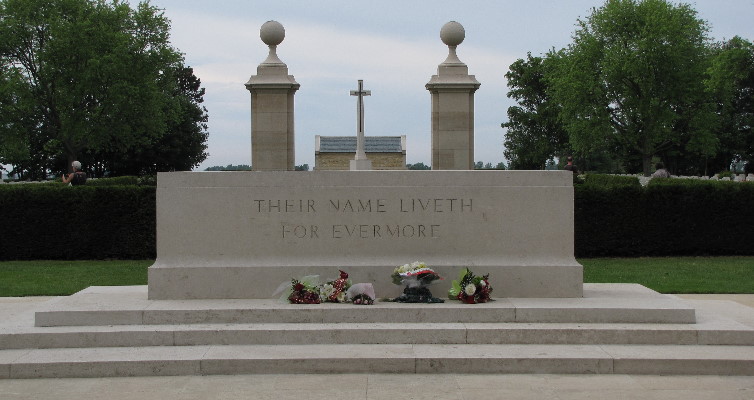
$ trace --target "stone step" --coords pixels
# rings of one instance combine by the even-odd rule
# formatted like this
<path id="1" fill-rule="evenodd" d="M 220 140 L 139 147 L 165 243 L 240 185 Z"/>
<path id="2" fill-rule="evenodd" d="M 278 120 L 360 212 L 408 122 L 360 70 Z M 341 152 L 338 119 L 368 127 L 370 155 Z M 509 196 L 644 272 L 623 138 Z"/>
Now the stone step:
<path id="1" fill-rule="evenodd" d="M 410 304 L 379 301 L 369 306 L 330 303 L 314 305 L 293 305 L 276 300 L 248 299 L 214 300 L 147 300 L 145 286 L 123 287 L 91 287 L 72 296 L 59 299 L 46 310 L 37 311 L 35 321 L 36 326 L 162 325 L 169 324 L 300 323 L 495 323 L 507 322 L 528 323 L 606 323 L 691 324 L 696 321 L 694 308 L 674 297 L 660 294 L 637 285 L 584 285 L 584 298 L 554 298 L 534 299 L 500 298 L 488 303 L 469 305 L 454 301 L 438 304 Z"/>
<path id="2" fill-rule="evenodd" d="M 731 321 L 717 321 L 709 324 L 587 324 L 561 323 L 420 323 L 333 323 L 233 324 L 152 325 L 65 327 L 38 327 L 18 328 L 11 332 L 0 332 L 0 349 L 156 346 L 223 345 L 287 345 L 314 344 L 652 344 L 705 345 L 754 345 L 754 328 Z"/>
<path id="3" fill-rule="evenodd" d="M 282 345 L 172 346 L 112 348 L 0 350 L 0 378 L 49 378 L 127 376 L 315 373 L 524 373 L 599 374 L 754 375 L 754 346 L 597 345 L 544 345 L 402 344 L 366 345 Z"/>

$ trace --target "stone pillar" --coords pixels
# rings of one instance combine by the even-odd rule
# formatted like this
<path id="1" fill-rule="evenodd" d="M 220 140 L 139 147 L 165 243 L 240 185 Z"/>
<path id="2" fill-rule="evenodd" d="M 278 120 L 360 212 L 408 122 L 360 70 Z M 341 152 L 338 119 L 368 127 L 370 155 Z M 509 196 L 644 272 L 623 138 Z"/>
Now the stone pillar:
<path id="1" fill-rule="evenodd" d="M 432 76 L 425 88 L 431 92 L 432 106 L 431 114 L 432 138 L 432 170 L 472 170 L 474 163 L 474 93 L 481 86 L 473 75 L 468 75 L 468 67 L 456 56 L 456 47 L 465 39 L 465 30 L 460 23 L 452 21 L 447 23 L 441 28 L 440 35 L 441 39 L 449 48 L 449 54 L 446 60 L 438 66 L 438 74 Z"/>
<path id="2" fill-rule="evenodd" d="M 264 171 L 295 170 L 294 121 L 294 95 L 300 86 L 292 75 L 288 75 L 287 65 L 280 60 L 276 53 L 276 48 L 283 40 L 285 36 L 284 26 L 276 21 L 268 21 L 261 26 L 260 37 L 264 43 L 269 46 L 269 54 L 266 60 L 257 67 L 257 75 L 252 75 L 245 85 L 251 94 L 251 137 L 252 167 L 253 171 Z"/>

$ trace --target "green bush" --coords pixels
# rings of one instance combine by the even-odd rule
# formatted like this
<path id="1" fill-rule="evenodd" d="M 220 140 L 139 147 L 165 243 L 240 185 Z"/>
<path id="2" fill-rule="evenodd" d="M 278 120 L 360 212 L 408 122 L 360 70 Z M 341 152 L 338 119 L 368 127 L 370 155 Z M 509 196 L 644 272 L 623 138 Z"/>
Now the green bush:
<path id="1" fill-rule="evenodd" d="M 653 178 L 648 182 L 647 186 L 680 186 L 709 187 L 729 187 L 735 190 L 735 188 L 743 182 L 716 180 L 707 180 L 684 178 Z"/>
<path id="2" fill-rule="evenodd" d="M 575 188 L 575 247 L 577 257 L 593 257 L 604 256 L 617 257 L 688 255 L 754 255 L 754 246 L 750 245 L 751 228 L 754 224 L 754 183 L 742 183 L 677 179 L 653 179 L 646 188 L 606 187 L 584 185 Z"/>
<path id="3" fill-rule="evenodd" d="M 644 229 L 643 210 L 642 204 L 643 190 L 642 186 L 618 186 L 610 187 L 584 184 L 574 187 L 574 218 L 575 252 L 577 256 L 586 257 L 612 256 L 617 255 L 629 257 L 642 255 L 643 250 L 640 245 L 640 240 Z"/>
<path id="4" fill-rule="evenodd" d="M 644 188 L 633 182 L 634 177 L 617 177 L 622 179 L 589 178 L 587 183 L 574 186 L 574 215 L 575 253 L 577 257 L 618 257 L 696 255 L 754 255 L 751 236 L 754 219 L 754 182 L 728 182 L 681 179 L 654 179 Z M 156 190 L 154 186 L 114 184 L 121 178 L 110 178 L 112 185 L 69 186 L 58 183 L 0 185 L 0 224 L 4 229 L 0 244 L 0 260 L 61 259 L 151 259 L 156 256 L 155 220 Z M 123 178 L 120 182 L 131 182 L 134 178 Z"/>
<path id="5" fill-rule="evenodd" d="M 725 171 L 721 171 L 718 175 L 719 178 L 732 178 L 734 177 L 734 173 L 732 171 L 728 170 L 723 170 Z"/>
<path id="6" fill-rule="evenodd" d="M 139 178 L 135 176 L 121 176 L 119 177 L 102 178 L 94 179 L 88 179 L 85 185 L 92 186 L 122 186 L 137 185 L 139 182 Z"/>
<path id="7" fill-rule="evenodd" d="M 584 184 L 587 185 L 607 187 L 642 187 L 637 176 L 624 176 L 600 174 L 586 174 L 584 178 Z"/>
<path id="8" fill-rule="evenodd" d="M 77 186 L 36 184 L 0 185 L 0 226 L 5 227 L 0 245 L 0 260 L 61 259 L 149 259 L 155 257 L 155 188 L 134 186 Z"/>
<path id="9" fill-rule="evenodd" d="M 156 175 L 150 175 L 148 176 L 124 176 L 89 179 L 86 184 L 90 186 L 156 186 Z"/>

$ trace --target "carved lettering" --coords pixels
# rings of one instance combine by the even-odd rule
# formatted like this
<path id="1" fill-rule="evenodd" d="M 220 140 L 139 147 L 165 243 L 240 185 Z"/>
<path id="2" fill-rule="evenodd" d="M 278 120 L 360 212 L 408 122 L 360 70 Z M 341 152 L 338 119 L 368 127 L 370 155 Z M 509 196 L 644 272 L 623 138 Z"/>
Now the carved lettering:
<path id="1" fill-rule="evenodd" d="M 388 237 L 393 238 L 438 238 L 440 225 L 435 224 L 431 225 L 418 224 L 416 225 L 379 225 L 361 224 L 347 225 L 337 224 L 331 226 L 331 237 L 335 239 L 354 238 L 363 239 Z M 297 234 L 294 228 L 294 236 L 301 238 L 307 237 L 301 233 Z"/>
<path id="2" fill-rule="evenodd" d="M 465 203 L 466 199 L 461 199 L 461 211 L 463 212 L 465 207 L 468 207 L 468 211 L 471 212 L 472 210 L 472 199 L 468 199 L 468 204 Z"/>
<path id="3" fill-rule="evenodd" d="M 264 200 L 255 199 L 253 202 L 255 206 L 254 209 L 259 213 L 271 213 L 275 212 L 280 213 L 290 213 L 294 212 L 309 213 L 316 212 L 315 203 L 313 199 L 306 199 Z"/>
<path id="4" fill-rule="evenodd" d="M 282 236 L 284 239 L 289 238 L 294 238 L 302 239 L 306 238 L 313 239 L 319 239 L 319 225 L 310 225 L 306 226 L 302 225 L 297 225 L 293 226 L 287 225 L 282 225 Z"/>
<path id="5" fill-rule="evenodd" d="M 329 211 L 344 213 L 385 213 L 391 211 L 395 211 L 403 213 L 434 213 L 457 212 L 473 212 L 473 199 L 443 198 L 413 198 L 405 199 L 401 198 L 395 203 L 390 203 L 385 199 L 331 199 L 327 201 Z M 255 212 L 262 213 L 317 213 L 316 201 L 312 199 L 252 199 Z"/>
<path id="6" fill-rule="evenodd" d="M 438 213 L 449 212 L 472 212 L 472 199 L 451 199 L 434 198 L 430 199 L 399 199 L 399 212 L 405 213 L 424 212 Z M 456 202 L 460 202 L 460 210 L 457 205 Z"/>
<path id="7" fill-rule="evenodd" d="M 367 213 L 376 212 L 381 213 L 386 212 L 386 199 L 330 199 L 329 202 L 330 210 L 337 212 Z"/>
<path id="8" fill-rule="evenodd" d="M 297 240 L 321 239 L 320 232 L 324 234 L 324 239 L 417 239 L 440 238 L 441 224 L 412 223 L 408 224 L 372 223 L 368 224 L 348 223 L 323 226 L 300 221 L 298 222 L 281 224 L 281 238 Z M 356 214 L 379 213 L 394 213 L 395 217 L 401 213 L 423 214 L 438 213 L 464 213 L 473 212 L 473 198 L 400 198 L 395 200 L 381 199 L 354 199 L 342 198 L 323 201 L 326 205 L 321 211 L 333 213 L 352 213 Z M 274 214 L 293 213 L 318 213 L 317 201 L 313 199 L 252 199 L 253 210 L 258 213 Z"/>

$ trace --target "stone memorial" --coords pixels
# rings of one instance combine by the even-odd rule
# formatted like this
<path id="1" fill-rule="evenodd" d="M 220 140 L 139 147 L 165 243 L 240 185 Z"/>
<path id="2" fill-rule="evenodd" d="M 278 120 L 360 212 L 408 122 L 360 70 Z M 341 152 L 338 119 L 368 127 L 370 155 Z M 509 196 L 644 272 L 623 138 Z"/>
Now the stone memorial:
<path id="1" fill-rule="evenodd" d="M 293 172 L 279 166 L 289 161 L 283 145 L 268 149 L 275 157 L 264 172 L 178 172 L 157 174 L 157 260 L 149 270 L 149 286 L 91 287 L 73 295 L 52 299 L 36 310 L 33 327 L 13 314 L 0 333 L 0 378 L 38 378 L 185 375 L 325 373 L 492 374 L 717 374 L 754 375 L 754 339 L 751 315 L 723 302 L 699 308 L 703 316 L 698 324 L 694 307 L 674 296 L 660 294 L 636 284 L 582 284 L 582 268 L 573 257 L 574 196 L 571 171 L 333 171 Z M 292 305 L 270 298 L 277 287 L 307 275 L 335 278 L 329 297 L 344 289 L 349 278 L 359 286 L 368 307 L 341 303 L 299 304 L 323 299 L 298 287 Z M 291 124 L 252 125 L 253 136 L 271 126 L 292 127 L 292 85 L 288 82 L 279 96 L 255 96 L 257 110 L 288 110 Z M 463 115 L 442 107 L 432 112 L 441 122 Z M 282 26 L 270 23 L 273 41 L 262 32 L 264 43 L 280 43 Z M 403 291 L 407 301 L 437 302 L 433 304 L 407 304 L 379 300 L 398 296 Z M 457 276 L 455 300 L 439 302 Z M 468 293 L 471 282 L 487 291 Z M 425 284 L 443 277 L 430 291 Z M 270 117 L 252 112 L 255 119 Z M 484 277 L 484 285 L 472 277 Z"/>
<path id="2" fill-rule="evenodd" d="M 489 273 L 495 283 L 496 297 L 580 297 L 582 292 L 582 268 L 573 257 L 573 192 L 571 172 L 553 171 L 324 171 L 306 173 L 281 171 L 277 172 L 179 172 L 158 174 L 157 196 L 157 260 L 149 271 L 149 299 L 234 298 L 269 298 L 279 283 L 309 274 L 336 275 L 339 268 L 348 272 L 354 282 L 373 282 L 379 296 L 395 296 L 401 291 L 389 282 L 392 269 L 407 262 L 424 261 L 446 279 L 435 286 L 440 294 L 464 266 L 484 274 Z"/>
<path id="3" fill-rule="evenodd" d="M 436 285 L 438 294 L 448 290 L 452 279 L 464 266 L 491 277 L 498 297 L 582 297 L 582 268 L 573 257 L 573 189 L 570 171 L 370 171 L 363 149 L 363 97 L 370 94 L 359 79 L 358 89 L 350 94 L 357 96 L 357 130 L 360 146 L 356 153 L 356 171 L 292 172 L 292 153 L 293 133 L 293 93 L 298 86 L 274 53 L 284 36 L 283 26 L 272 20 L 262 26 L 260 37 L 270 48 L 270 55 L 246 85 L 252 92 L 252 147 L 254 172 L 159 173 L 157 191 L 157 260 L 149 270 L 149 299 L 192 299 L 269 298 L 280 283 L 306 275 L 336 275 L 339 269 L 345 270 L 355 282 L 372 282 L 379 297 L 396 297 L 402 290 L 391 283 L 390 275 L 396 266 L 421 260 L 447 279 Z M 427 87 L 433 92 L 433 166 L 439 164 L 441 169 L 470 169 L 473 159 L 473 93 L 479 85 L 455 55 L 455 48 L 464 38 L 463 26 L 453 21 L 442 27 L 441 38 L 450 48 L 450 54 Z M 273 138 L 282 140 L 270 148 Z"/>

